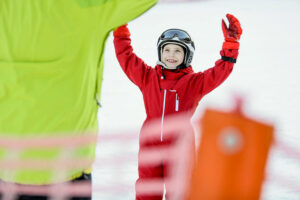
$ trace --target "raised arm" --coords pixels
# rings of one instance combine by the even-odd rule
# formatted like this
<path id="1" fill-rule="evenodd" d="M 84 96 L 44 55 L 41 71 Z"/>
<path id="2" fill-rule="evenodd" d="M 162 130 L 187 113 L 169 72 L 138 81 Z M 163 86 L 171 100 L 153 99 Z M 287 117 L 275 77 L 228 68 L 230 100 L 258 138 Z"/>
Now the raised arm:
<path id="1" fill-rule="evenodd" d="M 114 36 L 114 43 L 116 55 L 120 65 L 125 73 L 131 81 L 135 84 L 136 84 L 141 90 L 143 86 L 149 73 L 149 72 L 153 70 L 153 68 L 145 64 L 143 60 L 138 57 L 133 51 L 133 49 L 131 45 L 130 33 L 128 27 L 127 29 L 127 25 L 123 25 L 115 30 L 113 34 Z"/>
<path id="2" fill-rule="evenodd" d="M 240 24 L 238 20 L 233 15 L 227 14 L 226 16 L 229 22 L 229 28 L 226 24 L 222 19 L 222 28 L 225 40 L 222 47 L 222 49 L 220 52 L 222 58 L 215 62 L 215 66 L 203 72 L 199 72 L 196 76 L 195 80 L 196 79 L 194 84 L 198 84 L 199 90 L 198 90 L 202 96 L 208 93 L 217 87 L 229 76 L 233 69 L 234 64 L 238 56 L 239 42 L 240 37 L 242 33 L 242 29 Z"/>

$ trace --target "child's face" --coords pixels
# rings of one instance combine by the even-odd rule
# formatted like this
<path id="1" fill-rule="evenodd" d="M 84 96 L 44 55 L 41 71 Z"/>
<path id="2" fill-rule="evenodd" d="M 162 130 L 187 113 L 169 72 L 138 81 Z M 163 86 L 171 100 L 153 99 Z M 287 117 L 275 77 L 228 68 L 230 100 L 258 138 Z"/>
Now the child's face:
<path id="1" fill-rule="evenodd" d="M 162 61 L 166 66 L 167 64 L 168 69 L 176 69 L 176 67 L 183 63 L 184 57 L 184 50 L 181 46 L 173 44 L 168 44 L 163 48 L 162 55 Z"/>

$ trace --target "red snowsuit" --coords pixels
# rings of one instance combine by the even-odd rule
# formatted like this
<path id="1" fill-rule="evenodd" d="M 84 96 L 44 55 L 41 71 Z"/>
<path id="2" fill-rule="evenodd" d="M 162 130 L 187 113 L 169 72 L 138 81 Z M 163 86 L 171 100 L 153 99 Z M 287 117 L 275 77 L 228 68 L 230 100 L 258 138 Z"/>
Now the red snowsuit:
<path id="1" fill-rule="evenodd" d="M 116 55 L 123 70 L 128 77 L 134 84 L 138 86 L 142 93 L 147 117 L 143 125 L 144 128 L 148 121 L 159 118 L 163 120 L 164 117 L 177 112 L 193 112 L 201 98 L 221 84 L 229 75 L 233 68 L 233 63 L 227 61 L 219 60 L 216 62 L 214 67 L 202 72 L 195 73 L 191 66 L 184 69 L 174 70 L 175 71 L 164 69 L 159 65 L 154 68 L 147 65 L 138 57 L 133 53 L 133 49 L 131 45 L 131 40 L 129 36 L 115 36 L 114 41 Z M 157 177 L 163 177 L 166 172 L 166 167 L 163 165 L 155 167 L 151 166 L 139 166 L 139 177 L 137 183 L 146 179 Z M 236 59 L 238 55 L 238 50 L 233 50 L 223 49 L 220 53 L 222 56 L 231 57 Z M 157 199 L 161 200 L 163 197 L 163 184 L 161 195 L 155 196 L 137 196 L 136 199 L 149 199 L 153 200 Z M 140 151 L 146 146 L 140 143 Z M 161 79 L 163 73 L 166 79 Z M 144 134 L 142 130 L 140 134 Z"/>

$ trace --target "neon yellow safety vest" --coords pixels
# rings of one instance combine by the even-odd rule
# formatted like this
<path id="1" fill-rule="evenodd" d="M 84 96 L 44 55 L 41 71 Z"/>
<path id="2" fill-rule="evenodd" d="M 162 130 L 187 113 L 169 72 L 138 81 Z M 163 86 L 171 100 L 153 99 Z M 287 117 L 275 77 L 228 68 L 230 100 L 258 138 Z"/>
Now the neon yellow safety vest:
<path id="1" fill-rule="evenodd" d="M 36 138 L 46 136 L 58 137 L 91 133 L 96 134 L 98 129 L 97 116 L 98 107 L 96 99 L 100 101 L 103 66 L 103 57 L 105 43 L 110 31 L 123 24 L 137 17 L 155 5 L 158 0 L 0 0 L 0 139 L 6 137 L 21 139 Z M 47 184 L 71 179 L 85 169 L 74 169 L 68 172 L 66 176 L 54 176 L 58 172 L 54 170 L 39 170 L 28 168 L 14 170 L 1 169 L 1 162 L 10 157 L 11 150 L 0 146 L 0 179 L 5 181 L 26 184 Z M 60 150 L 53 148 L 33 148 L 18 152 L 17 158 L 31 160 L 57 160 Z M 76 156 L 82 156 L 94 159 L 95 155 L 95 144 L 77 149 Z"/>

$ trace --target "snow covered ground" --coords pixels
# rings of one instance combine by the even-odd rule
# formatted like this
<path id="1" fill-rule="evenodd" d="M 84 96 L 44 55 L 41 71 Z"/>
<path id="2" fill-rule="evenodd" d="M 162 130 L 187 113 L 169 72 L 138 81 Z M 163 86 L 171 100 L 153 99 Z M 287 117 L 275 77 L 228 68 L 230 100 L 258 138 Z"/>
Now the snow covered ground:
<path id="1" fill-rule="evenodd" d="M 212 66 L 219 57 L 219 53 L 223 40 L 221 28 L 221 19 L 225 17 L 225 13 L 233 13 L 240 21 L 244 30 L 241 40 L 240 56 L 232 74 L 221 86 L 202 99 L 198 108 L 199 116 L 207 106 L 229 111 L 233 105 L 233 96 L 237 94 L 242 95 L 245 99 L 245 114 L 250 117 L 274 124 L 276 129 L 276 139 L 292 148 L 295 152 L 291 151 L 287 153 L 277 146 L 272 149 L 267 168 L 267 179 L 264 185 L 261 200 L 300 200 L 300 155 L 296 153 L 300 151 L 300 125 L 299 121 L 300 107 L 300 82 L 299 78 L 300 70 L 300 13 L 300 0 L 203 0 L 198 2 L 174 3 L 159 3 L 145 14 L 129 24 L 135 51 L 148 65 L 155 66 L 157 59 L 156 43 L 159 36 L 166 29 L 175 27 L 187 30 L 195 41 L 196 51 L 192 64 L 195 71 L 202 71 Z M 104 77 L 101 102 L 102 106 L 99 110 L 99 140 L 96 163 L 94 167 L 94 199 L 118 200 L 123 199 L 134 199 L 134 184 L 137 177 L 137 165 L 136 156 L 138 149 L 138 132 L 145 117 L 142 96 L 138 88 L 131 83 L 123 73 L 115 57 L 111 34 L 106 44 Z M 132 138 L 126 137 L 126 133 L 131 133 Z M 124 134 L 124 138 L 119 138 L 118 134 Z M 104 137 L 109 135 L 114 139 L 108 139 Z"/>

